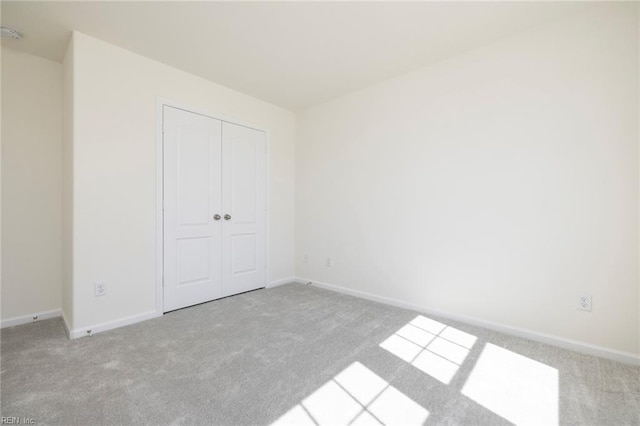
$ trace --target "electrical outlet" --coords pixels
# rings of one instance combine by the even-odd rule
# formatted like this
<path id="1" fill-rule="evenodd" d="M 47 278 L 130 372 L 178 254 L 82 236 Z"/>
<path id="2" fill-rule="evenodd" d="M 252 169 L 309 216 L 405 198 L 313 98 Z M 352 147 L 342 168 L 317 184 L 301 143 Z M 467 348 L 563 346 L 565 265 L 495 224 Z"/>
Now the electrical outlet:
<path id="1" fill-rule="evenodd" d="M 331 258 L 326 258 L 326 267 L 330 267 L 332 266 L 332 262 Z"/>
<path id="2" fill-rule="evenodd" d="M 105 281 L 96 281 L 94 285 L 94 293 L 95 297 L 103 296 L 106 295 L 107 288 L 106 285 L 107 285 Z"/>
<path id="3" fill-rule="evenodd" d="M 590 311 L 592 310 L 592 298 L 590 294 L 580 294 L 578 298 L 577 310 Z"/>
<path id="4" fill-rule="evenodd" d="M 304 256 L 304 263 L 307 264 L 308 264 L 309 260 L 309 257 L 306 253 Z"/>

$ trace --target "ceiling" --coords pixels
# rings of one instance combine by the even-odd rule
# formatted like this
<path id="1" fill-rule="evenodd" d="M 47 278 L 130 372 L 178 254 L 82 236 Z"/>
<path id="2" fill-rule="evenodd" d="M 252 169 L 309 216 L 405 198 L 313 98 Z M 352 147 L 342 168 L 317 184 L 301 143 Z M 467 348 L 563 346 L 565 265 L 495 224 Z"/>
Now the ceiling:
<path id="1" fill-rule="evenodd" d="M 60 62 L 73 29 L 282 107 L 296 111 L 494 41 L 510 34 L 580 10 L 586 3 L 562 2 L 190 2 L 179 1 L 103 2 L 1 1 L 1 24 L 12 27 L 25 34 L 22 41 L 2 40 L 3 45 Z"/>

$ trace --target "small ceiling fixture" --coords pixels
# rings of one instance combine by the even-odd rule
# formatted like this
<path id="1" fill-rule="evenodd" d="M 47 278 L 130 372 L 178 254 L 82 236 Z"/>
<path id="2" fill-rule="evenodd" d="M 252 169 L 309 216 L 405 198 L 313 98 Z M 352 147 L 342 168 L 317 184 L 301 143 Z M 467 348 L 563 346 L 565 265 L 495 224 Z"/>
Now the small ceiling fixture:
<path id="1" fill-rule="evenodd" d="M 1 28 L 0 26 L 1 36 L 2 38 L 6 38 L 14 40 L 19 40 L 23 37 L 21 33 L 14 29 L 7 27 L 2 26 Z"/>

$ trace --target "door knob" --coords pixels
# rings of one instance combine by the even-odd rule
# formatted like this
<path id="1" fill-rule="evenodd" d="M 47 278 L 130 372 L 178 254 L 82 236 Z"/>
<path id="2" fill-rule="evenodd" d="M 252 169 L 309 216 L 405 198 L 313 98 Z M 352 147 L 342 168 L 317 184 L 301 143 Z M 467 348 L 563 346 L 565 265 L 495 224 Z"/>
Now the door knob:
<path id="1" fill-rule="evenodd" d="M 232 217 L 228 214 L 225 214 L 224 217 L 225 220 L 230 220 L 231 218 Z"/>
<path id="2" fill-rule="evenodd" d="M 222 217 L 218 214 L 215 214 L 213 217 L 213 218 L 215 221 L 219 221 L 221 218 Z"/>

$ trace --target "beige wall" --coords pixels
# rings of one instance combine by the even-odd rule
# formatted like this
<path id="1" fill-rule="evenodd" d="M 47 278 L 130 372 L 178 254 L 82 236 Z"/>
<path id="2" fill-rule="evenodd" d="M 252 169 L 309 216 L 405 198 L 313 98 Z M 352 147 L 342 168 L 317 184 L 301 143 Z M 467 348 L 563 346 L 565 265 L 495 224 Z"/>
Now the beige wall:
<path id="1" fill-rule="evenodd" d="M 299 114 L 296 127 L 296 276 L 435 310 L 633 354 L 639 354 L 638 215 L 638 5 L 614 2 L 522 33 L 446 61 L 320 105 Z M 593 294 L 593 312 L 576 311 L 577 299 L 581 291 Z M 327 257 L 332 258 L 332 267 L 324 265 Z"/>
<path id="2" fill-rule="evenodd" d="M 2 320 L 31 315 L 61 308 L 61 171 L 62 167 L 61 150 L 61 64 L 2 47 L 2 270 Z"/>
<path id="3" fill-rule="evenodd" d="M 155 312 L 156 304 L 156 104 L 158 97 L 268 129 L 270 138 L 269 181 L 270 234 L 269 255 L 269 282 L 293 277 L 294 209 L 294 115 L 290 112 L 82 34 L 74 32 L 73 47 L 73 247 L 73 330 L 79 330 Z M 107 283 L 107 296 L 94 298 L 94 283 L 104 279 Z"/>

